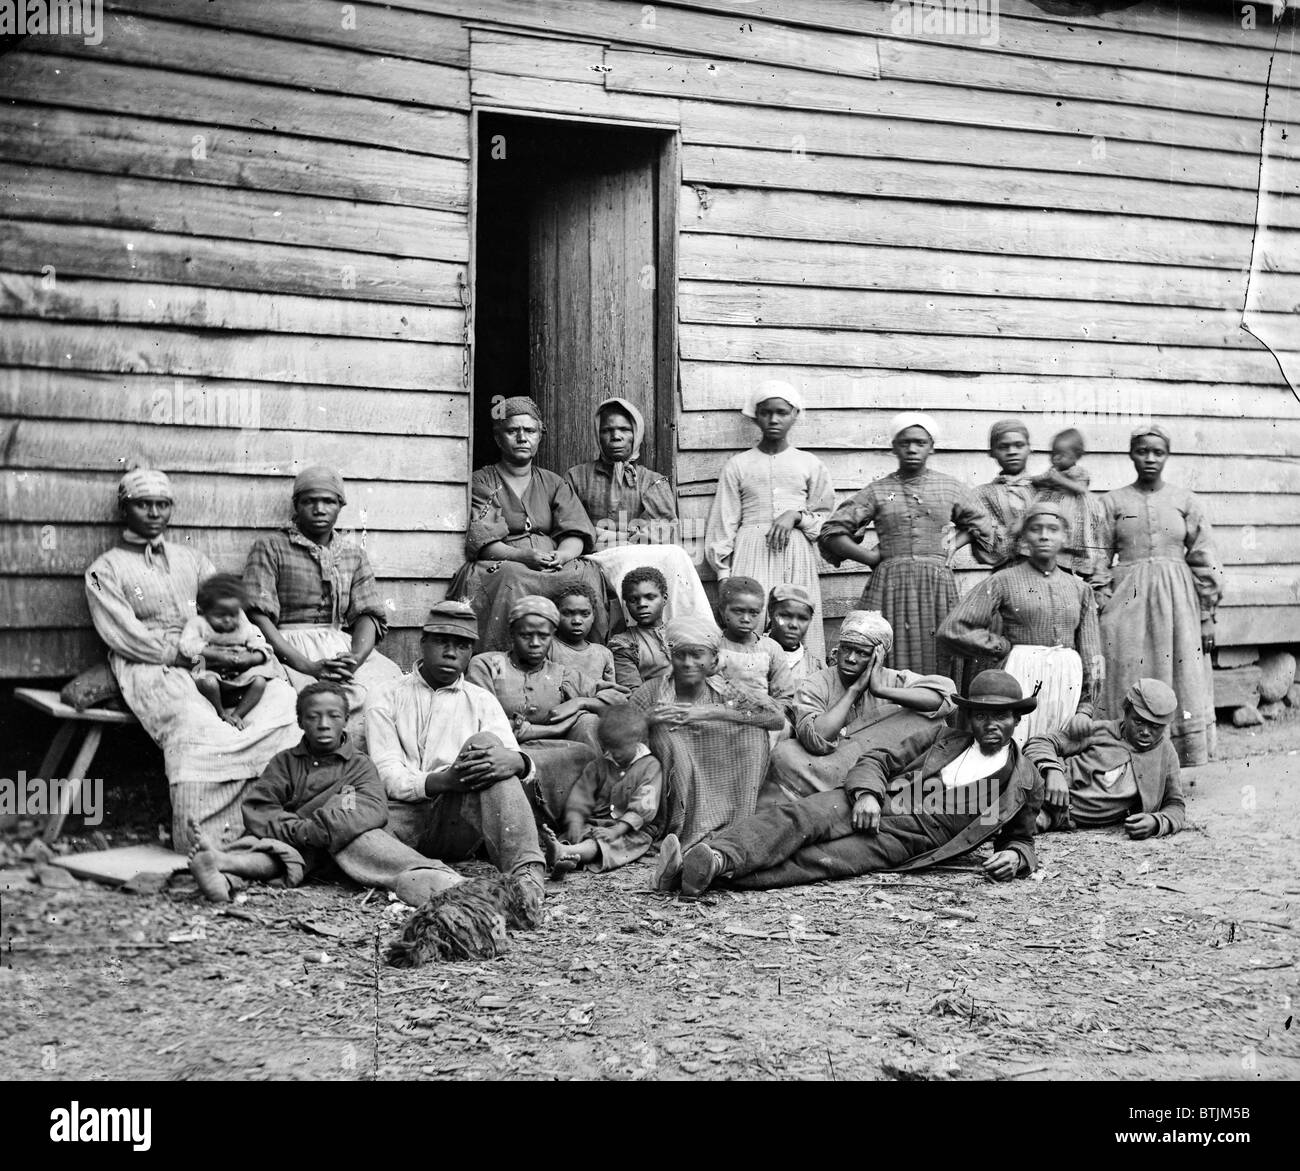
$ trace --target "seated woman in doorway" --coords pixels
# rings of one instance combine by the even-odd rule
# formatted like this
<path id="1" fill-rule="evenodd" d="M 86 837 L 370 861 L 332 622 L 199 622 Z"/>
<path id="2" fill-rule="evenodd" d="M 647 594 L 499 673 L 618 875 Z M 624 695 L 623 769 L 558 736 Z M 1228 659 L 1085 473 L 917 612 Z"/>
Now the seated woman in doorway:
<path id="1" fill-rule="evenodd" d="M 1090 718 L 1104 675 L 1097 606 L 1092 589 L 1082 579 L 1060 567 L 1056 561 L 1069 536 L 1069 520 L 1060 505 L 1040 499 L 1027 506 L 1018 536 L 1028 553 L 1028 559 L 996 572 L 970 590 L 947 616 L 936 635 L 941 645 L 954 655 L 966 656 L 1003 669 L 1016 678 L 1025 692 L 1038 694 L 1037 708 L 1017 725 L 1016 742 L 1023 746 L 1030 737 L 1059 731 L 1078 714 Z"/>
<path id="2" fill-rule="evenodd" d="M 841 787 L 850 770 L 868 749 L 932 722 L 943 722 L 955 709 L 956 686 L 951 679 L 938 675 L 924 676 L 883 666 L 893 642 L 893 630 L 878 611 L 850 611 L 840 626 L 835 663 L 801 682 L 794 699 L 795 738 L 777 743 L 759 800 L 761 808 Z"/>
<path id="3" fill-rule="evenodd" d="M 551 595 L 570 582 L 583 581 L 602 598 L 605 586 L 599 569 L 588 557 L 595 545 L 595 530 L 573 489 L 558 475 L 534 464 L 544 425 L 538 405 L 525 395 L 505 399 L 494 422 L 493 435 L 501 457 L 496 464 L 474 471 L 471 482 L 471 516 L 465 543 L 467 560 L 451 581 L 448 598 L 469 602 L 479 617 L 482 650 L 504 651 L 510 649 L 509 614 L 517 601 L 531 595 Z M 604 643 L 608 617 L 600 611 L 594 616 L 592 638 Z"/>
<path id="4" fill-rule="evenodd" d="M 297 691 L 320 679 L 344 684 L 349 702 L 348 734 L 355 748 L 365 750 L 364 711 L 368 696 L 401 677 L 401 668 L 374 648 L 387 632 L 387 617 L 367 555 L 353 540 L 335 531 L 338 515 L 347 502 L 344 480 L 334 468 L 313 465 L 295 477 L 292 493 L 293 523 L 254 542 L 243 569 L 249 616 L 284 664 Z"/>
<path id="5" fill-rule="evenodd" d="M 755 812 L 758 790 L 769 760 L 769 732 L 781 729 L 785 718 L 773 700 L 731 683 L 715 674 L 722 635 L 711 619 L 679 618 L 668 624 L 666 634 L 671 656 L 671 673 L 640 686 L 627 702 L 645 713 L 651 728 L 650 749 L 662 765 L 669 804 L 667 830 L 676 835 L 674 843 L 689 845 Z"/>
<path id="6" fill-rule="evenodd" d="M 596 407 L 594 428 L 599 451 L 598 459 L 569 468 L 565 478 L 585 509 L 596 531 L 596 552 L 590 556 L 601 568 L 610 596 L 620 599 L 622 579 L 631 570 L 645 565 L 659 569 L 669 585 L 670 602 L 666 617 L 709 614 L 709 601 L 689 554 L 676 543 L 680 536 L 675 497 L 670 481 L 639 463 L 645 428 L 641 412 L 627 399 L 612 396 Z"/>
<path id="7" fill-rule="evenodd" d="M 172 845 L 180 852 L 189 850 L 191 820 L 215 843 L 240 837 L 244 830 L 241 808 L 246 789 L 276 754 L 299 740 L 293 689 L 285 679 L 269 679 L 263 695 L 238 728 L 223 719 L 197 689 L 191 670 L 193 661 L 178 649 L 181 633 L 195 613 L 198 583 L 212 576 L 216 569 L 204 554 L 164 540 L 175 500 L 167 475 L 154 469 L 134 469 L 121 478 L 117 502 L 125 527 L 117 544 L 90 564 L 85 576 L 87 601 L 95 629 L 108 648 L 109 661 L 128 706 L 162 750 L 173 810 Z M 209 668 L 232 672 L 245 671 L 265 661 L 265 652 L 213 645 L 204 653 Z"/>
<path id="8" fill-rule="evenodd" d="M 516 601 L 509 614 L 510 652 L 489 651 L 473 657 L 466 672 L 465 680 L 493 694 L 506 714 L 519 745 L 531 756 L 537 767 L 536 797 L 540 810 L 553 825 L 563 826 L 568 793 L 584 767 L 603 753 L 597 734 L 598 716 L 608 704 L 598 696 L 599 682 L 547 658 L 560 620 L 556 605 L 547 598 L 534 595 Z"/>

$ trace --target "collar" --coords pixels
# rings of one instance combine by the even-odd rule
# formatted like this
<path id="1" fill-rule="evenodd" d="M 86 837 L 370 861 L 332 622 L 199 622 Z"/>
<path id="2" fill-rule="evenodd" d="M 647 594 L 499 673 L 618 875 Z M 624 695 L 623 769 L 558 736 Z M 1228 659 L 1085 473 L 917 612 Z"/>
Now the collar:
<path id="1" fill-rule="evenodd" d="M 408 676 L 416 680 L 416 685 L 435 694 L 440 694 L 445 692 L 458 693 L 463 692 L 466 681 L 463 674 L 453 683 L 441 688 L 434 688 L 423 675 L 420 669 L 422 660 L 417 660 L 412 666 Z"/>
<path id="2" fill-rule="evenodd" d="M 123 546 L 134 551 L 139 551 L 142 555 L 146 566 L 152 567 L 155 563 L 155 558 L 159 556 L 166 558 L 165 534 L 161 534 L 157 537 L 151 540 L 145 538 L 128 529 L 123 528 L 120 539 Z"/>
<path id="3" fill-rule="evenodd" d="M 621 765 L 607 752 L 603 754 L 604 759 L 615 765 L 621 772 L 625 772 L 629 769 L 638 761 L 643 758 L 651 755 L 651 751 L 645 743 L 639 743 L 637 750 L 632 759 L 626 766 Z"/>
<path id="4" fill-rule="evenodd" d="M 1022 485 L 1031 482 L 1031 478 L 1026 471 L 1014 476 L 1009 475 L 1004 473 L 1000 473 L 993 478 L 992 483 L 999 485 Z"/>
<path id="5" fill-rule="evenodd" d="M 637 476 L 637 467 L 632 460 L 615 462 L 607 461 L 603 456 L 593 461 L 593 467 L 596 473 L 613 478 L 616 469 L 621 469 L 621 479 L 629 483 L 635 483 Z"/>
<path id="6" fill-rule="evenodd" d="M 349 735 L 345 732 L 339 748 L 332 753 L 325 755 L 337 757 L 343 760 L 348 760 L 355 754 L 356 749 Z M 302 758 L 320 756 L 308 748 L 305 736 L 289 751 L 294 755 Z"/>
<path id="7" fill-rule="evenodd" d="M 335 538 L 338 530 L 331 530 L 329 541 L 321 546 L 306 536 L 293 524 L 288 524 L 284 530 L 291 544 L 298 545 L 312 551 L 315 555 L 319 555 L 321 550 L 332 550 L 335 546 Z"/>

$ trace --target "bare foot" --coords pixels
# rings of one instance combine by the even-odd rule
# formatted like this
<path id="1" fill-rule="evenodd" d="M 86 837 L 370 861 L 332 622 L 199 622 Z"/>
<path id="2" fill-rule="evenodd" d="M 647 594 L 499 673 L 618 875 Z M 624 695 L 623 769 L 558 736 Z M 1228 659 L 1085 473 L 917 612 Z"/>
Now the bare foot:
<path id="1" fill-rule="evenodd" d="M 223 714 L 223 720 L 233 727 L 238 730 L 244 730 L 245 726 L 243 718 L 235 713 L 232 712 Z"/>
<path id="2" fill-rule="evenodd" d="M 192 859 L 197 851 L 216 849 L 207 838 L 206 833 L 197 819 L 192 816 L 187 819 L 186 827 L 190 843 L 190 848 L 187 856 Z"/>
<path id="3" fill-rule="evenodd" d="M 220 853 L 214 850 L 206 848 L 197 850 L 190 858 L 189 869 L 203 894 L 212 902 L 226 903 L 231 901 L 231 890 L 229 881 L 219 867 Z"/>

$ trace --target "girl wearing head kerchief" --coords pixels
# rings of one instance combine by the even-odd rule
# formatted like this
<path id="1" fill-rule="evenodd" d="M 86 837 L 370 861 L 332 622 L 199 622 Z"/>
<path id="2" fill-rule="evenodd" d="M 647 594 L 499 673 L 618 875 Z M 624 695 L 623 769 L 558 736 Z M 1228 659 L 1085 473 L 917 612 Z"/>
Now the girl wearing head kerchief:
<path id="1" fill-rule="evenodd" d="M 365 550 L 348 536 L 335 531 L 339 514 L 348 501 L 343 477 L 333 466 L 315 465 L 303 469 L 294 479 L 290 493 L 293 521 L 279 530 L 256 538 L 245 562 L 244 581 L 249 597 L 249 616 L 284 664 L 297 691 L 322 678 L 342 684 L 347 692 L 349 707 L 347 731 L 354 747 L 365 751 L 365 709 L 368 697 L 402 676 L 401 668 L 375 648 L 389 629 L 387 612 Z"/>
<path id="2" fill-rule="evenodd" d="M 599 681 L 548 658 L 560 618 L 558 608 L 548 596 L 526 595 L 515 601 L 507 615 L 511 650 L 486 652 L 473 657 L 464 677 L 470 683 L 484 688 L 496 696 L 512 725 L 517 740 L 537 766 L 537 783 L 529 795 L 549 822 L 561 827 L 569 790 L 586 765 L 602 755 L 597 735 L 598 713 L 606 707 Z"/>
<path id="3" fill-rule="evenodd" d="M 790 383 L 765 380 L 749 391 L 740 413 L 757 427 L 760 436 L 756 446 L 728 460 L 720 475 L 707 526 L 705 554 L 720 580 L 733 575 L 753 577 L 765 592 L 781 582 L 803 586 L 815 603 L 815 613 L 808 629 L 808 645 L 817 657 L 825 654 L 816 540 L 836 501 L 829 472 L 820 459 L 791 445 L 787 436 L 803 412 L 803 398 Z"/>
<path id="4" fill-rule="evenodd" d="M 1030 737 L 1059 731 L 1075 716 L 1091 716 L 1104 675 L 1095 596 L 1089 585 L 1057 564 L 1070 532 L 1070 519 L 1064 508 L 1053 502 L 1040 499 L 1028 504 L 1016 538 L 1026 555 L 1023 560 L 988 577 L 968 592 L 951 612 L 939 629 L 938 639 L 952 654 L 968 657 L 967 679 L 986 669 L 1003 669 L 1017 680 L 1026 696 L 1039 689 L 1037 707 L 1016 726 L 1014 741 L 1023 746 Z M 1063 791 L 1049 795 L 1049 802 L 1063 795 Z"/>
<path id="5" fill-rule="evenodd" d="M 299 741 L 292 689 L 284 679 L 272 679 L 241 730 L 224 720 L 196 688 L 190 657 L 179 650 L 181 635 L 188 621 L 195 616 L 198 584 L 217 573 L 208 558 L 185 543 L 167 542 L 164 536 L 172 514 L 173 492 L 165 473 L 139 467 L 125 473 L 118 488 L 118 508 L 125 528 L 118 543 L 90 564 L 85 576 L 86 597 L 95 629 L 108 648 L 109 661 L 127 705 L 162 750 L 172 798 L 174 848 L 184 851 L 190 843 L 190 819 L 217 842 L 227 827 L 237 837 L 242 830 L 241 801 L 249 779 L 257 776 L 277 752 Z M 266 663 L 265 653 L 231 647 L 214 647 L 206 657 L 209 666 L 236 674 Z"/>
<path id="6" fill-rule="evenodd" d="M 899 470 L 869 484 L 837 509 L 822 530 L 820 545 L 823 556 L 835 566 L 848 559 L 875 569 L 859 603 L 860 608 L 881 611 L 895 632 L 888 664 L 927 675 L 952 677 L 957 665 L 936 645 L 935 632 L 960 595 L 949 563 L 951 546 L 944 533 L 949 524 L 968 534 L 975 555 L 983 561 L 992 558 L 993 522 L 976 495 L 953 477 L 929 469 L 928 462 L 936 441 L 936 424 L 927 414 L 906 411 L 892 419 L 888 433 Z M 859 543 L 873 521 L 879 541 L 879 550 L 869 550 Z"/>
<path id="7" fill-rule="evenodd" d="M 795 739 L 780 742 L 773 750 L 768 776 L 760 793 L 759 807 L 767 807 L 841 787 L 864 750 L 882 744 L 897 744 L 916 731 L 925 731 L 932 721 L 941 721 L 954 710 L 955 687 L 951 679 L 897 670 L 882 665 L 893 644 L 893 631 L 880 612 L 856 610 L 846 615 L 840 626 L 834 664 L 806 678 L 800 686 L 795 700 Z"/>
<path id="8" fill-rule="evenodd" d="M 480 616 L 481 647 L 505 651 L 510 645 L 508 613 L 517 600 L 527 595 L 552 594 L 566 581 L 581 580 L 604 597 L 600 570 L 588 557 L 595 547 L 595 529 L 571 485 L 557 474 L 534 464 L 544 427 L 539 407 L 527 396 L 514 396 L 494 409 L 493 435 L 501 457 L 495 463 L 472 473 L 470 518 L 465 543 L 466 560 L 449 585 L 449 597 L 469 602 Z M 604 609 L 594 617 L 593 638 L 603 642 L 609 619 Z"/>
<path id="9" fill-rule="evenodd" d="M 1107 671 L 1100 714 L 1105 719 L 1120 719 L 1125 691 L 1140 677 L 1154 677 L 1171 688 L 1179 699 L 1179 712 L 1171 727 L 1171 739 L 1184 766 L 1197 765 L 1209 760 L 1214 723 L 1213 692 L 1209 651 L 1213 647 L 1214 613 L 1222 595 L 1223 579 L 1215 551 L 1211 526 L 1201 501 L 1191 492 L 1163 481 L 1163 471 L 1171 450 L 1170 436 L 1161 424 L 1145 423 L 1132 431 L 1129 454 L 1138 475 L 1134 482 L 1103 497 L 1107 526 L 1103 562 L 1095 572 L 1095 584 L 1102 603 L 1101 631 Z"/>
<path id="10" fill-rule="evenodd" d="M 596 531 L 596 550 L 589 558 L 600 567 L 611 601 L 620 598 L 623 578 L 630 570 L 647 565 L 658 569 L 668 582 L 668 618 L 678 614 L 709 613 L 708 599 L 690 556 L 677 542 L 679 533 L 674 488 L 666 478 L 640 464 L 645 424 L 639 409 L 626 398 L 611 397 L 596 405 L 594 426 L 599 458 L 567 469 L 565 479 L 583 505 Z"/>
<path id="11" fill-rule="evenodd" d="M 1091 582 L 1095 566 L 1102 558 L 1106 532 L 1105 511 L 1100 496 L 1090 491 L 1091 476 L 1080 461 L 1085 451 L 1085 439 L 1077 428 L 1066 428 L 1053 437 L 1049 468 L 1034 478 L 1037 498 L 1059 505 L 1066 514 L 1070 527 L 1069 539 L 1058 560 L 1062 567 Z"/>
<path id="12" fill-rule="evenodd" d="M 993 525 L 993 539 L 988 560 L 995 570 L 1011 563 L 1017 556 L 1014 535 L 1018 530 L 1025 507 L 1034 495 L 1033 485 L 1025 469 L 1031 450 L 1027 425 L 1017 418 L 996 420 L 989 431 L 989 454 L 999 464 L 999 473 L 991 482 L 976 487 L 975 494 L 989 514 Z M 969 535 L 963 531 L 957 535 L 953 548 L 953 553 L 970 543 Z"/>
<path id="13" fill-rule="evenodd" d="M 785 718 L 770 699 L 733 684 L 715 672 L 722 633 L 712 621 L 698 616 L 674 618 L 665 630 L 672 666 L 670 674 L 643 683 L 629 698 L 629 704 L 646 713 L 651 729 L 650 748 L 664 768 L 665 792 L 669 794 L 668 830 L 672 833 L 661 848 L 680 855 L 681 842 L 688 845 L 754 811 L 758 788 L 769 761 L 769 732 L 781 729 Z"/>
<path id="14" fill-rule="evenodd" d="M 790 583 L 782 583 L 770 589 L 767 604 L 767 634 L 780 648 L 796 685 L 825 667 L 824 660 L 809 650 L 805 644 L 807 634 L 817 610 L 814 594 L 803 586 Z"/>

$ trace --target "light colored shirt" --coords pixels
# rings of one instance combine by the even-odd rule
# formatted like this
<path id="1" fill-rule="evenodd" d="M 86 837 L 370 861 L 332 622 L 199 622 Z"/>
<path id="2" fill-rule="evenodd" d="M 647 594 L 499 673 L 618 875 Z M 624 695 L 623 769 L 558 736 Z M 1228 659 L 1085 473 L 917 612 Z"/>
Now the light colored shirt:
<path id="1" fill-rule="evenodd" d="M 977 743 L 973 743 L 960 754 L 940 769 L 940 776 L 945 789 L 961 788 L 996 775 L 1006 766 L 1010 748 L 1005 745 L 997 752 L 991 755 L 983 754 Z"/>
<path id="2" fill-rule="evenodd" d="M 411 801 L 426 799 L 426 775 L 446 768 L 457 758 L 467 738 L 479 732 L 493 732 L 507 749 L 520 750 L 502 706 L 492 693 L 461 678 L 449 686 L 435 689 L 427 683 L 417 666 L 389 688 L 370 698 L 366 711 L 367 750 L 378 771 L 390 800 Z M 524 754 L 528 769 L 519 779 L 529 781 L 536 770 L 531 758 Z"/>

